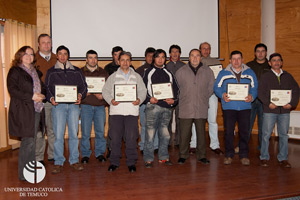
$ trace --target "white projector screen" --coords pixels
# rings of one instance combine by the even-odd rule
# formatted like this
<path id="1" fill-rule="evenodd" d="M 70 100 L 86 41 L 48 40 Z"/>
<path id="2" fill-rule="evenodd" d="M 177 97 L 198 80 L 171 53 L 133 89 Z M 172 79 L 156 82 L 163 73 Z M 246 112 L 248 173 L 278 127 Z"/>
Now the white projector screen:
<path id="1" fill-rule="evenodd" d="M 212 48 L 211 53 L 211 57 L 219 57 L 219 32 L 218 9 L 218 0 L 112 0 L 51 0 L 51 33 L 53 41 L 53 50 L 55 53 L 57 46 L 64 45 L 70 49 L 70 55 L 71 59 L 80 59 L 84 58 L 87 51 L 93 49 L 98 52 L 98 56 L 104 59 L 111 58 L 111 51 L 113 46 L 121 46 L 125 51 L 130 51 L 135 59 L 139 59 L 144 57 L 144 52 L 147 47 L 151 47 L 164 49 L 168 54 L 169 48 L 172 44 L 176 44 L 180 46 L 182 50 L 181 57 L 187 57 L 190 50 L 194 48 L 199 48 L 200 43 L 206 41 L 210 43 Z"/>

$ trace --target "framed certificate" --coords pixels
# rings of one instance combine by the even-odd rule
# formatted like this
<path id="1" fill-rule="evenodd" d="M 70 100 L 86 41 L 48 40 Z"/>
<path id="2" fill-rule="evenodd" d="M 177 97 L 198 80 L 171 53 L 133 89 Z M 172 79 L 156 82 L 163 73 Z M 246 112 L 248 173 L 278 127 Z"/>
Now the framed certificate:
<path id="1" fill-rule="evenodd" d="M 132 102 L 137 100 L 137 85 L 135 84 L 115 84 L 114 87 L 114 100 L 118 102 Z"/>
<path id="2" fill-rule="evenodd" d="M 215 79 L 216 79 L 219 73 L 223 68 L 223 65 L 222 64 L 219 64 L 215 65 L 209 65 L 209 68 L 213 71 Z"/>
<path id="3" fill-rule="evenodd" d="M 237 101 L 245 101 L 245 98 L 248 96 L 249 92 L 249 84 L 233 83 L 228 83 L 227 86 L 227 94 L 230 100 Z"/>
<path id="4" fill-rule="evenodd" d="M 283 106 L 289 103 L 290 103 L 291 99 L 291 97 L 292 91 L 290 90 L 271 90 L 270 93 L 270 101 L 277 106 Z"/>
<path id="5" fill-rule="evenodd" d="M 88 86 L 87 86 L 89 94 L 90 93 L 102 93 L 102 89 L 105 83 L 105 78 L 103 77 L 86 77 L 86 81 Z"/>
<path id="6" fill-rule="evenodd" d="M 75 103 L 78 97 L 77 92 L 77 86 L 75 85 L 55 85 L 55 102 L 60 103 Z"/>
<path id="7" fill-rule="evenodd" d="M 169 83 L 165 83 L 153 84 L 151 85 L 152 89 L 152 96 L 154 97 L 158 100 L 162 100 L 170 98 L 174 98 L 173 91 L 172 83 L 168 82 Z"/>

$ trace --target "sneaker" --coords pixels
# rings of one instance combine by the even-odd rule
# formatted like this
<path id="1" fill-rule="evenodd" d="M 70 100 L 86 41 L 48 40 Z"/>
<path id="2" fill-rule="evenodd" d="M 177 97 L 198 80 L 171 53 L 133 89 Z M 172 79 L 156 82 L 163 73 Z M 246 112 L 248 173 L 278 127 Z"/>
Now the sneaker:
<path id="1" fill-rule="evenodd" d="M 52 174 L 57 174 L 62 172 L 63 168 L 63 166 L 59 165 L 55 165 L 52 171 Z"/>
<path id="2" fill-rule="evenodd" d="M 291 164 L 286 160 L 282 160 L 284 161 L 279 161 L 279 164 L 284 167 L 287 168 L 291 168 Z"/>
<path id="3" fill-rule="evenodd" d="M 179 158 L 178 160 L 178 164 L 184 164 L 186 160 L 185 158 Z"/>
<path id="4" fill-rule="evenodd" d="M 239 147 L 237 146 L 234 150 L 236 155 L 237 154 L 239 153 Z"/>
<path id="5" fill-rule="evenodd" d="M 232 158 L 230 157 L 225 157 L 224 160 L 224 164 L 226 165 L 230 165 L 232 162 Z"/>
<path id="6" fill-rule="evenodd" d="M 159 160 L 159 163 L 162 163 L 169 166 L 173 165 L 171 161 L 167 159 L 168 160 Z"/>
<path id="7" fill-rule="evenodd" d="M 153 166 L 151 161 L 147 161 L 146 163 L 145 161 L 145 167 L 148 168 L 152 168 L 152 166 Z"/>
<path id="8" fill-rule="evenodd" d="M 100 160 L 98 161 L 103 163 L 106 162 L 106 160 L 104 156 L 102 155 L 98 156 L 96 159 Z"/>
<path id="9" fill-rule="evenodd" d="M 203 159 L 199 159 L 198 162 L 201 162 L 203 164 L 209 164 L 211 162 L 206 158 L 201 158 Z"/>
<path id="10" fill-rule="evenodd" d="M 89 162 L 89 157 L 84 157 L 81 159 L 81 163 L 86 164 Z"/>
<path id="11" fill-rule="evenodd" d="M 77 163 L 73 163 L 75 164 L 70 165 L 70 167 L 78 171 L 80 171 L 84 169 L 84 168 L 81 164 Z"/>
<path id="12" fill-rule="evenodd" d="M 260 165 L 264 167 L 268 167 L 269 166 L 268 161 L 269 160 L 261 160 Z"/>
<path id="13" fill-rule="evenodd" d="M 249 158 L 241 158 L 240 160 L 241 164 L 245 166 L 249 166 L 250 165 L 250 161 Z"/>
<path id="14" fill-rule="evenodd" d="M 118 167 L 119 166 L 114 165 L 110 165 L 108 169 L 108 171 L 112 172 L 116 170 Z"/>

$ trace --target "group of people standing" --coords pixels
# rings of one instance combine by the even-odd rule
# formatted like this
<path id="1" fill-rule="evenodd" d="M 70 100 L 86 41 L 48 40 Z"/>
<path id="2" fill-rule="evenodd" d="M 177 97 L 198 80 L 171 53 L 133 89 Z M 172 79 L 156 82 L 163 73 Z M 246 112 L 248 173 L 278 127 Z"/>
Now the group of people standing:
<path id="1" fill-rule="evenodd" d="M 126 164 L 130 172 L 136 172 L 137 150 L 137 143 L 140 134 L 139 149 L 142 151 L 146 169 L 153 167 L 155 149 L 158 151 L 158 162 L 167 165 L 172 165 L 167 148 L 171 144 L 173 112 L 175 112 L 176 129 L 175 133 L 174 144 L 179 147 L 179 155 L 178 164 L 184 164 L 189 157 L 190 153 L 194 152 L 199 162 L 205 164 L 209 164 L 206 154 L 206 142 L 205 125 L 207 120 L 209 125 L 210 147 L 213 152 L 221 156 L 224 152 L 220 148 L 218 137 L 217 111 L 219 98 L 221 99 L 224 121 L 224 128 L 225 152 L 224 164 L 231 164 L 235 153 L 239 153 L 239 157 L 242 165 L 251 165 L 248 157 L 249 147 L 248 143 L 256 115 L 258 115 L 258 130 L 261 165 L 268 166 L 269 155 L 268 151 L 269 141 L 275 122 L 277 122 L 279 137 L 279 153 L 276 159 L 285 167 L 292 167 L 288 161 L 288 142 L 289 114 L 291 109 L 297 106 L 299 98 L 299 87 L 297 83 L 289 73 L 281 69 L 283 61 L 281 55 L 277 53 L 271 54 L 269 60 L 266 59 L 267 53 L 267 47 L 263 44 L 257 44 L 254 50 L 255 60 L 243 65 L 243 57 L 241 51 L 232 51 L 230 57 L 230 63 L 227 67 L 216 72 L 212 70 L 211 66 L 220 65 L 220 61 L 210 57 L 211 46 L 208 42 L 201 43 L 199 49 L 192 49 L 189 53 L 189 60 L 187 64 L 180 60 L 181 48 L 177 45 L 172 45 L 169 50 L 170 60 L 167 64 L 167 53 L 161 49 L 147 48 L 145 52 L 145 64 L 135 70 L 131 64 L 132 56 L 130 52 L 123 51 L 121 47 L 117 46 L 112 49 L 113 61 L 103 69 L 98 66 L 98 53 L 90 49 L 86 54 L 86 65 L 80 68 L 73 66 L 69 60 L 70 52 L 68 48 L 62 45 L 57 48 L 56 54 L 52 54 L 52 45 L 51 36 L 42 33 L 38 38 L 38 45 L 39 49 L 35 54 L 31 47 L 25 46 L 17 51 L 7 78 L 7 86 L 11 99 L 9 111 L 9 135 L 21 137 L 21 144 L 19 156 L 19 179 L 24 180 L 23 169 L 27 162 L 34 160 L 44 163 L 45 143 L 44 133 L 47 132 L 48 150 L 48 161 L 54 162 L 53 174 L 62 173 L 64 161 L 64 137 L 66 122 L 68 126 L 69 148 L 69 162 L 71 167 L 76 170 L 84 170 L 83 164 L 88 163 L 92 152 L 90 142 L 91 128 L 94 123 L 95 141 L 95 158 L 101 162 L 105 162 L 108 157 L 110 161 L 109 171 L 114 171 L 120 166 L 122 139 L 125 144 Z M 56 102 L 56 90 L 57 85 L 76 86 L 78 94 L 76 101 L 71 103 L 61 102 Z M 136 99 L 129 102 L 118 102 L 115 98 L 115 87 L 119 84 L 124 85 L 129 84 L 136 88 Z M 228 84 L 245 84 L 249 89 L 248 95 L 241 101 L 232 100 L 228 92 Z M 275 90 L 291 90 L 291 101 L 283 106 L 276 106 L 270 99 L 270 91 Z M 102 77 L 105 81 L 102 92 L 96 93 L 89 92 L 86 77 Z M 153 86 L 159 84 L 168 84 L 172 92 L 172 96 L 162 99 L 155 98 Z M 105 106 L 109 106 L 109 127 L 107 141 L 104 136 L 105 118 L 106 120 Z M 81 156 L 81 162 L 79 162 L 79 148 L 78 132 L 79 116 L 81 120 L 81 129 L 82 135 L 80 144 Z M 234 148 L 235 123 L 238 123 L 239 142 L 238 147 Z M 139 134 L 138 118 L 140 119 L 141 133 Z"/>

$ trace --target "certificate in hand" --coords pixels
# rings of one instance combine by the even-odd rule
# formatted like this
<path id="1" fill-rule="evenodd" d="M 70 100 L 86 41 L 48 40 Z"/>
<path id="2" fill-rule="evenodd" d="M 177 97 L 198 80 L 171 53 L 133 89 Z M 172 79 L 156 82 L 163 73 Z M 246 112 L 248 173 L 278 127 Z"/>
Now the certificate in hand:
<path id="1" fill-rule="evenodd" d="M 223 68 L 223 65 L 221 64 L 217 64 L 219 65 L 209 65 L 210 69 L 213 71 L 215 79 L 216 79 L 219 73 Z"/>
<path id="2" fill-rule="evenodd" d="M 157 99 L 158 100 L 162 100 L 170 98 L 174 98 L 173 91 L 172 83 L 169 82 L 167 83 L 153 84 L 151 85 L 152 89 L 152 93 L 153 97 Z"/>
<path id="3" fill-rule="evenodd" d="M 75 85 L 55 85 L 55 102 L 60 103 L 75 103 L 77 99 L 77 86 Z"/>
<path id="4" fill-rule="evenodd" d="M 270 101 L 277 106 L 283 106 L 289 103 L 290 103 L 291 99 L 291 97 L 292 91 L 290 90 L 271 90 L 270 93 Z"/>
<path id="5" fill-rule="evenodd" d="M 228 83 L 227 86 L 227 94 L 230 100 L 237 101 L 245 101 L 245 98 L 248 96 L 249 92 L 249 84 L 233 83 Z"/>
<path id="6" fill-rule="evenodd" d="M 91 93 L 102 93 L 102 89 L 105 83 L 105 78 L 103 77 L 86 77 L 86 81 L 88 86 L 88 92 Z"/>
<path id="7" fill-rule="evenodd" d="M 135 84 L 115 84 L 114 87 L 114 100 L 118 102 L 133 102 L 137 100 L 137 85 Z"/>

